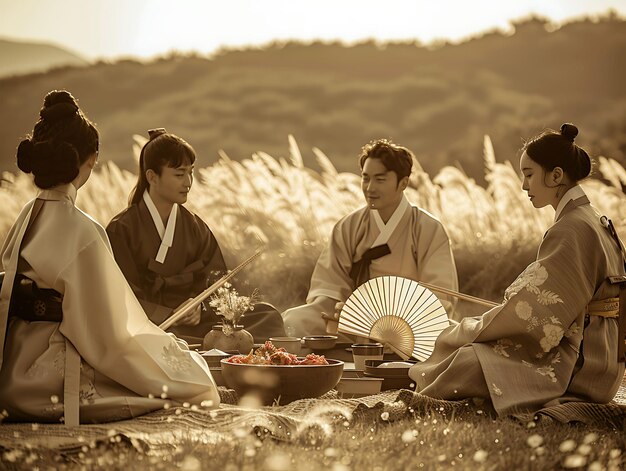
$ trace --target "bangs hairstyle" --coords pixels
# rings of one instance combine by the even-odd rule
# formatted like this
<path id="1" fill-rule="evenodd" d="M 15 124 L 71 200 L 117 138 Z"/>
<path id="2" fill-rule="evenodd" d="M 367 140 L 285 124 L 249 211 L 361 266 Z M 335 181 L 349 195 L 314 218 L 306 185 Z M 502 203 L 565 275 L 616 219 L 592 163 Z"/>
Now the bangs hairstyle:
<path id="1" fill-rule="evenodd" d="M 362 171 L 365 161 L 369 158 L 375 158 L 380 160 L 388 171 L 396 172 L 398 183 L 402 178 L 410 176 L 413 163 L 413 153 L 407 148 L 395 144 L 389 140 L 385 139 L 378 139 L 363 146 L 359 155 L 359 164 Z"/>
<path id="2" fill-rule="evenodd" d="M 177 168 L 186 164 L 193 165 L 196 159 L 196 154 L 192 146 L 181 138 L 173 134 L 168 133 L 162 128 L 158 129 L 149 131 L 150 140 L 145 144 L 140 153 L 138 181 L 129 198 L 129 205 L 137 204 L 143 196 L 144 191 L 148 189 L 149 185 L 146 175 L 147 170 L 151 170 L 160 175 L 164 167 Z"/>

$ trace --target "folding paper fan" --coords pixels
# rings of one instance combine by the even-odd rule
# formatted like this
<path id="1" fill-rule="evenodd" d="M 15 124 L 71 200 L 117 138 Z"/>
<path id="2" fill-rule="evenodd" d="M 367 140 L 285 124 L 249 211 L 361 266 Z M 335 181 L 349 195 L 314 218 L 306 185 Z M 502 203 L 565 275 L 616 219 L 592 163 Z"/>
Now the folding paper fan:
<path id="1" fill-rule="evenodd" d="M 349 297 L 340 313 L 338 330 L 343 333 L 365 337 L 388 345 L 397 353 L 406 359 L 413 357 L 421 361 L 427 359 L 433 351 L 436 338 L 442 330 L 449 326 L 448 316 L 439 299 L 428 289 L 413 280 L 395 276 L 382 276 L 370 280 L 358 287 Z"/>

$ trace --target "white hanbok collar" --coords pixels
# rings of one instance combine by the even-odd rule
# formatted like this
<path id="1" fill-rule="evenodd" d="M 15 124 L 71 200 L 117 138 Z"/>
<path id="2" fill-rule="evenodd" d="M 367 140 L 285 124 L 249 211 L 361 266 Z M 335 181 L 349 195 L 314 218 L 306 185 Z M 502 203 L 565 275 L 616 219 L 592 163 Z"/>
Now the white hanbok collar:
<path id="1" fill-rule="evenodd" d="M 378 211 L 379 210 L 371 210 L 372 215 L 377 226 L 380 231 L 380 233 L 371 246 L 374 247 L 381 245 L 386 244 L 398 225 L 406 211 L 410 209 L 410 205 L 406 197 L 404 194 L 398 206 L 386 224 L 383 221 Z"/>
<path id="2" fill-rule="evenodd" d="M 584 191 L 580 185 L 576 185 L 568 190 L 563 196 L 559 202 L 556 209 L 555 214 L 554 221 L 557 221 L 561 213 L 569 201 L 574 200 L 586 195 Z"/>
<path id="3" fill-rule="evenodd" d="M 38 199 L 46 200 L 51 201 L 56 201 L 67 198 L 74 204 L 75 204 L 77 193 L 77 188 L 71 183 L 67 183 L 69 184 L 59 185 L 49 189 L 41 190 L 37 196 Z"/>
<path id="4" fill-rule="evenodd" d="M 174 203 L 167 221 L 167 227 L 165 227 L 158 211 L 147 190 L 143 193 L 143 199 L 149 211 L 161 239 L 161 243 L 155 260 L 160 263 L 164 263 L 168 250 L 172 245 L 175 231 L 178 209 L 178 204 Z"/>

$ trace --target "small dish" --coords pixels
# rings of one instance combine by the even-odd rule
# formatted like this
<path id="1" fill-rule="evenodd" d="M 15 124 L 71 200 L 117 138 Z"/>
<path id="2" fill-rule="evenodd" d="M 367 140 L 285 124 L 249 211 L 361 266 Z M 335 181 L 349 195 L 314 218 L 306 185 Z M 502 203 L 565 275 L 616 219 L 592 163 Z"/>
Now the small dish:
<path id="1" fill-rule="evenodd" d="M 209 367 L 220 367 L 220 361 L 225 358 L 228 358 L 235 354 L 237 354 L 240 352 L 227 351 L 227 352 L 216 349 L 214 349 L 207 351 L 202 351 L 198 352 L 203 358 L 206 362 Z"/>
<path id="2" fill-rule="evenodd" d="M 333 348 L 337 342 L 338 336 L 332 335 L 315 335 L 311 336 L 304 336 L 303 339 L 305 348 L 309 348 L 314 351 L 321 350 L 327 350 Z"/>
<path id="3" fill-rule="evenodd" d="M 342 377 L 339 382 L 335 387 L 339 394 L 343 398 L 357 398 L 376 394 L 380 392 L 384 378 L 365 377 L 364 373 L 360 371 L 348 371 L 344 370 Z"/>
<path id="4" fill-rule="evenodd" d="M 414 390 L 415 386 L 415 382 L 408 376 L 409 368 L 415 364 L 415 360 L 404 362 L 399 362 L 395 365 L 385 366 L 379 366 L 391 362 L 387 360 L 365 360 L 364 377 L 374 377 L 383 378 L 383 383 L 380 390 L 403 389 L 409 389 Z"/>

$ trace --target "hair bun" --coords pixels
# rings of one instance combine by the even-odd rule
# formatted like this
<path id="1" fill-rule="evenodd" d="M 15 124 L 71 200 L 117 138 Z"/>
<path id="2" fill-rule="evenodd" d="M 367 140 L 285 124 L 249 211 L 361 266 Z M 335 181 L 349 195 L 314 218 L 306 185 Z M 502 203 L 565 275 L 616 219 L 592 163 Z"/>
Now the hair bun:
<path id="1" fill-rule="evenodd" d="M 149 139 L 152 140 L 158 137 L 163 134 L 166 134 L 167 132 L 165 128 L 156 128 L 152 129 L 148 130 Z"/>
<path id="2" fill-rule="evenodd" d="M 17 150 L 17 164 L 19 169 L 28 174 L 32 172 L 34 154 L 35 152 L 35 146 L 30 139 L 24 139 L 19 143 Z"/>
<path id="3" fill-rule="evenodd" d="M 32 168 L 32 172 L 34 175 L 35 184 L 40 188 L 44 189 L 53 187 L 57 185 L 69 183 L 78 175 L 80 162 L 79 161 L 79 155 L 75 147 L 71 144 L 63 141 L 59 142 L 46 141 L 35 144 L 35 151 Z"/>
<path id="4" fill-rule="evenodd" d="M 54 122 L 64 118 L 73 116 L 78 112 L 79 108 L 73 96 L 68 92 L 64 90 L 60 91 L 55 90 L 48 93 L 44 99 L 44 104 L 40 111 L 40 116 L 43 120 Z"/>
<path id="5" fill-rule="evenodd" d="M 560 133 L 561 135 L 568 140 L 573 143 L 575 138 L 578 134 L 578 130 L 576 126 L 570 123 L 565 123 L 561 126 Z"/>

